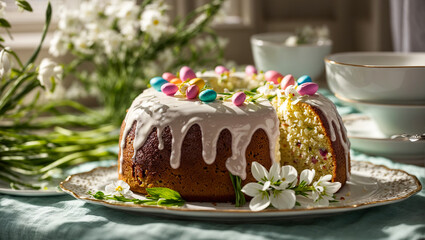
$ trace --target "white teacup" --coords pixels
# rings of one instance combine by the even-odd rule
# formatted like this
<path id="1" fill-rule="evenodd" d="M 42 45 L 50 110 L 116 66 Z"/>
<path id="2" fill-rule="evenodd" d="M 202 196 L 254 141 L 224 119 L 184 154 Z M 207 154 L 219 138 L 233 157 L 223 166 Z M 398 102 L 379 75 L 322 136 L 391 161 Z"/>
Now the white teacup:
<path id="1" fill-rule="evenodd" d="M 273 70 L 277 71 L 284 75 L 291 74 L 297 78 L 303 75 L 309 75 L 313 80 L 318 78 L 324 69 L 323 59 L 330 53 L 332 45 L 332 41 L 325 41 L 322 45 L 312 44 L 303 44 L 295 46 L 289 46 L 285 45 L 285 40 L 293 34 L 290 33 L 264 33 L 251 36 L 251 46 L 256 67 L 259 69 L 264 71 Z"/>
<path id="2" fill-rule="evenodd" d="M 389 104 L 385 104 L 365 102 L 357 101 L 348 99 L 335 94 L 337 98 L 347 104 L 352 106 L 370 116 L 376 123 L 381 132 L 388 136 L 404 134 L 414 135 L 415 134 L 421 134 L 425 133 L 425 105 L 411 105 Z"/>

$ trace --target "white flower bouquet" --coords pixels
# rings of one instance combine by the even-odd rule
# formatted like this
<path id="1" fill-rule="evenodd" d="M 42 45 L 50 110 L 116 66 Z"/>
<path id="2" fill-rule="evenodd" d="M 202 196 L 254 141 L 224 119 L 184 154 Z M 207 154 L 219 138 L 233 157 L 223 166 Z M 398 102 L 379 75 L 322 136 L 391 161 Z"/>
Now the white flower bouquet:
<path id="1" fill-rule="evenodd" d="M 96 96 L 105 109 L 104 116 L 105 121 L 114 121 L 118 126 L 125 113 L 124 109 L 129 106 L 131 102 L 147 85 L 148 80 L 160 73 L 174 71 L 183 65 L 189 65 L 193 67 L 206 67 L 215 65 L 222 60 L 223 54 L 222 48 L 223 43 L 211 29 L 209 25 L 219 10 L 223 0 L 215 0 L 193 11 L 186 16 L 177 18 L 172 23 L 167 13 L 169 7 L 161 1 L 147 0 L 138 5 L 135 0 L 85 0 L 81 4 L 78 10 L 61 9 L 58 28 L 53 37 L 49 51 L 53 56 L 61 56 L 68 53 L 74 57 L 74 61 L 65 66 L 65 74 L 70 73 L 78 78 L 88 93 Z M 83 63 L 91 65 L 90 71 L 80 67 Z"/>

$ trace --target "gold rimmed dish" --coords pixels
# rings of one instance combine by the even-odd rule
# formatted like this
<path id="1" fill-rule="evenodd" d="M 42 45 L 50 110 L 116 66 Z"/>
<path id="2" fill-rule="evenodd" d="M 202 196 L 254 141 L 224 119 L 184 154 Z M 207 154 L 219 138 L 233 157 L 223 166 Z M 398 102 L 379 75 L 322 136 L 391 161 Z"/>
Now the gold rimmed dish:
<path id="1" fill-rule="evenodd" d="M 378 103 L 405 104 L 425 104 L 425 96 L 424 92 L 425 86 L 425 53 L 407 53 L 385 52 L 346 52 L 333 54 L 325 57 L 326 74 L 328 85 L 332 92 L 348 99 Z"/>
<path id="2" fill-rule="evenodd" d="M 108 167 L 99 167 L 89 172 L 81 173 L 70 176 L 64 181 L 60 185 L 63 191 L 79 199 L 87 202 L 121 210 L 153 214 L 168 217 L 174 217 L 188 219 L 220 220 L 235 221 L 252 221 L 274 219 L 303 218 L 315 216 L 322 216 L 378 206 L 398 202 L 404 200 L 421 190 L 422 186 L 416 177 L 401 170 L 390 169 L 384 166 L 372 164 L 368 162 L 352 161 L 352 175 L 350 180 L 337 194 L 337 198 L 338 202 L 332 203 L 329 207 L 317 208 L 306 208 L 298 207 L 294 209 L 286 210 L 268 209 L 258 212 L 254 212 L 249 209 L 247 203 L 244 207 L 236 208 L 232 203 L 192 202 L 187 203 L 182 207 L 168 207 L 137 205 L 132 203 L 124 203 L 111 200 L 99 200 L 92 197 L 88 192 L 95 192 L 100 190 L 104 191 L 105 186 L 118 179 L 117 170 L 116 166 Z M 133 194 L 132 197 L 137 198 L 143 198 L 143 195 Z"/>

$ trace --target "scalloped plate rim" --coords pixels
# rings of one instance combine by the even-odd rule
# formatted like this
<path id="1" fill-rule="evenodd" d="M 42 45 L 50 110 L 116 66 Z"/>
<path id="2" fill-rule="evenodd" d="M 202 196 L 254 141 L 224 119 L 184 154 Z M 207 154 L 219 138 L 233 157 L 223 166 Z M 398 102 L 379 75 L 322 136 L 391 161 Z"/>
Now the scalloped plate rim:
<path id="1" fill-rule="evenodd" d="M 87 172 L 79 173 L 69 176 L 64 181 L 60 183 L 60 187 L 64 192 L 69 194 L 77 199 L 90 203 L 120 210 L 143 213 L 149 213 L 163 215 L 171 215 L 181 217 L 202 218 L 206 219 L 208 218 L 221 219 L 223 218 L 240 219 L 244 217 L 249 217 L 250 219 L 263 218 L 276 218 L 299 217 L 309 215 L 314 216 L 319 215 L 334 214 L 351 211 L 397 203 L 406 199 L 421 191 L 422 186 L 417 177 L 402 170 L 389 168 L 383 165 L 378 165 L 365 161 L 356 161 L 352 160 L 352 163 L 360 163 L 360 162 L 372 165 L 375 167 L 382 167 L 387 170 L 400 172 L 412 178 L 416 184 L 416 188 L 408 193 L 407 195 L 393 199 L 369 202 L 365 202 L 361 204 L 357 204 L 342 206 L 321 207 L 313 208 L 304 208 L 280 210 L 276 209 L 266 209 L 261 211 L 255 212 L 248 209 L 207 209 L 190 209 L 183 207 L 173 207 L 151 206 L 128 204 L 118 202 L 98 200 L 93 198 L 89 198 L 80 196 L 71 190 L 67 189 L 64 185 L 70 182 L 73 177 L 77 175 L 87 174 L 91 174 L 95 171 L 102 169 L 116 169 L 116 166 L 104 167 L 99 167 Z"/>

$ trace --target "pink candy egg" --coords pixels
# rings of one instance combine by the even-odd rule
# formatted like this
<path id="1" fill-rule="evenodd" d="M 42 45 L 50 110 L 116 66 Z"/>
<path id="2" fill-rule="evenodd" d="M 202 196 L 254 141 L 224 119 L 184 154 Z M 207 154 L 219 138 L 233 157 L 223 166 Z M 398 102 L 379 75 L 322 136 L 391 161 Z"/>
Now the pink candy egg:
<path id="1" fill-rule="evenodd" d="M 243 92 L 239 92 L 235 93 L 232 97 L 232 100 L 233 104 L 237 106 L 241 106 L 244 102 L 246 99 L 246 94 Z"/>
<path id="2" fill-rule="evenodd" d="M 187 88 L 186 93 L 186 98 L 188 99 L 192 99 L 196 98 L 199 92 L 199 87 L 196 85 L 191 85 Z"/>
<path id="3" fill-rule="evenodd" d="M 252 74 L 257 74 L 257 69 L 252 65 L 248 65 L 245 69 L 245 73 L 249 76 L 254 75 Z"/>
<path id="4" fill-rule="evenodd" d="M 216 74 L 219 74 L 220 75 L 226 72 L 230 72 L 228 71 L 230 70 L 225 67 L 220 65 L 219 67 L 218 65 L 215 69 Z"/>
<path id="5" fill-rule="evenodd" d="M 294 77 L 290 74 L 289 74 L 285 76 L 284 76 L 281 82 L 281 89 L 284 90 L 289 86 L 294 85 L 295 85 L 295 81 Z"/>
<path id="6" fill-rule="evenodd" d="M 164 72 L 166 73 L 163 73 L 162 78 L 168 81 L 169 82 L 173 79 L 177 77 L 173 74 L 168 72 Z"/>
<path id="7" fill-rule="evenodd" d="M 297 91 L 301 96 L 306 95 L 314 95 L 317 91 L 319 87 L 316 83 L 310 82 L 306 83 L 305 83 L 297 87 Z"/>
<path id="8" fill-rule="evenodd" d="M 189 80 L 197 77 L 196 76 L 196 75 L 192 69 L 186 66 L 185 66 L 181 68 L 179 74 L 181 80 L 184 81 L 188 80 L 189 78 Z"/>
<path id="9" fill-rule="evenodd" d="M 265 73 L 265 78 L 267 81 L 272 82 L 275 84 L 279 84 L 283 77 L 283 75 L 276 71 L 270 70 Z"/>
<path id="10" fill-rule="evenodd" d="M 168 96 L 174 96 L 175 94 L 178 90 L 179 89 L 178 86 L 172 83 L 166 83 L 161 86 L 161 91 Z"/>

